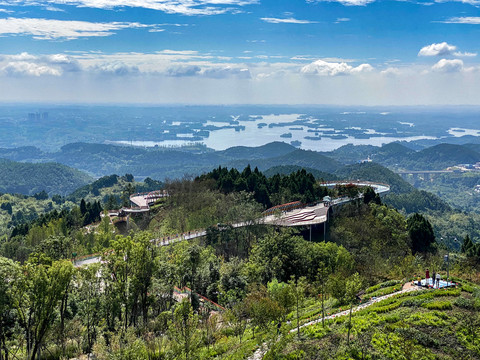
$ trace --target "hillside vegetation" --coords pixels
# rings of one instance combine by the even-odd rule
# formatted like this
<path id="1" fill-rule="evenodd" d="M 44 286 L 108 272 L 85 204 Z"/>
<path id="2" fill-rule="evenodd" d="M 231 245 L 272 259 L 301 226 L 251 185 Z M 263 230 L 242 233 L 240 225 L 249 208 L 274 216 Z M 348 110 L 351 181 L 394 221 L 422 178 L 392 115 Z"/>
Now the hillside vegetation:
<path id="1" fill-rule="evenodd" d="M 90 210 L 98 209 L 98 203 L 83 203 L 70 211 L 51 213 L 25 226 L 18 226 L 15 232 L 1 247 L 0 266 L 1 321 L 0 346 L 1 353 L 34 360 L 39 351 L 52 359 L 71 358 L 90 353 L 101 359 L 246 359 L 264 346 L 265 359 L 341 359 L 386 358 L 397 359 L 478 357 L 480 291 L 474 282 L 480 281 L 480 246 L 466 240 L 464 248 L 450 260 L 450 274 L 462 276 L 463 288 L 399 295 L 352 314 L 351 321 L 348 314 L 301 329 L 300 338 L 290 331 L 315 319 L 352 309 L 358 304 L 357 294 L 363 289 L 362 301 L 398 292 L 404 284 L 428 268 L 447 276 L 442 250 L 427 219 L 418 213 L 407 217 L 374 197 L 364 198 L 338 208 L 329 223 L 326 241 L 307 241 L 299 230 L 263 225 L 255 222 L 267 201 L 274 204 L 285 196 L 298 197 L 304 189 L 318 197 L 317 191 L 326 191 L 305 170 L 267 178 L 257 169 L 246 168 L 241 172 L 220 167 L 196 179 L 170 182 L 165 185 L 170 195 L 154 205 L 148 232 L 141 231 L 132 216 L 129 231 L 122 236 L 104 216 L 92 232 L 82 226 L 90 222 Z M 157 247 L 150 239 L 207 227 L 207 235 L 200 238 Z M 76 269 L 66 258 L 99 251 L 103 262 Z M 87 191 L 103 192 L 102 186 L 132 180 L 127 174 L 123 179 L 116 177 L 104 178 Z M 251 191 L 263 187 L 265 197 L 257 199 Z M 247 226 L 233 229 L 229 224 L 245 221 Z M 337 188 L 330 195 L 339 196 L 344 189 Z M 24 320 L 24 313 L 34 314 L 28 322 Z"/>
<path id="2" fill-rule="evenodd" d="M 27 195 L 32 195 L 44 191 L 50 194 L 58 194 L 65 195 L 90 182 L 93 180 L 90 176 L 78 170 L 56 163 L 45 163 L 41 164 L 23 163 L 0 159 L 0 192 L 7 193 L 17 193 Z"/>

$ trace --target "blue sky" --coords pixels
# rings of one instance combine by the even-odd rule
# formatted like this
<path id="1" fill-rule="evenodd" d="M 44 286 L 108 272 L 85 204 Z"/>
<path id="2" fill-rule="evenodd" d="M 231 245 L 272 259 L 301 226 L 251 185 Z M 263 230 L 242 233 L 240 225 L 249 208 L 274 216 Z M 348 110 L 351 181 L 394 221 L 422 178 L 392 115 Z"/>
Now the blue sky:
<path id="1" fill-rule="evenodd" d="M 449 1 L 295 0 L 0 0 L 0 101 L 99 102 L 228 104 L 232 103 L 405 105 L 480 104 L 480 0 Z"/>

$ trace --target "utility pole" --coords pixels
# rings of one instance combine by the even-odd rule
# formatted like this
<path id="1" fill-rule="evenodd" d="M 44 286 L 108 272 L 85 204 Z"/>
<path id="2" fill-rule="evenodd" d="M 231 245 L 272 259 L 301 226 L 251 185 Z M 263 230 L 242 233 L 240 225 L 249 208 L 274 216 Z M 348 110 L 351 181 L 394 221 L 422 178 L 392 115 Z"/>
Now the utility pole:
<path id="1" fill-rule="evenodd" d="M 450 258 L 449 253 L 450 251 L 448 250 L 447 254 L 444 258 L 444 259 L 447 263 L 447 288 L 449 285 L 448 286 L 449 281 L 449 265 L 450 261 L 449 260 Z"/>

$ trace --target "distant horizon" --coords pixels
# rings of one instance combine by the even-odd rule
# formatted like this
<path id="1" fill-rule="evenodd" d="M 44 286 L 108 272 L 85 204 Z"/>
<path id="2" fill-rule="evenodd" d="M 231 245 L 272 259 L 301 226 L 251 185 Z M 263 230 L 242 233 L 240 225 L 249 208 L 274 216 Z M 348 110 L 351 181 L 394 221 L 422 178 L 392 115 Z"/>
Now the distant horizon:
<path id="1" fill-rule="evenodd" d="M 78 106 L 88 106 L 109 107 L 113 106 L 120 107 L 150 107 L 154 108 L 169 107 L 282 107 L 286 108 L 290 107 L 321 108 L 373 108 L 416 108 L 420 109 L 425 108 L 478 108 L 480 111 L 480 104 L 423 104 L 377 105 L 347 104 L 326 104 L 278 103 L 280 104 L 272 103 L 161 103 L 121 102 L 69 102 L 41 101 L 37 102 L 33 101 L 22 101 L 14 102 L 0 101 L 0 107 L 17 106 L 44 106 L 55 107 Z"/>

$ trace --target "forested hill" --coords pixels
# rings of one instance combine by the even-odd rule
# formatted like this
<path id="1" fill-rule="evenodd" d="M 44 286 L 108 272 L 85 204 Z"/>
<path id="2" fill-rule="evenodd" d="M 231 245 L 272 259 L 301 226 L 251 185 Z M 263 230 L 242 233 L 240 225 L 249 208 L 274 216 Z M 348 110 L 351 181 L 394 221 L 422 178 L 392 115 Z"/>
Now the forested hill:
<path id="1" fill-rule="evenodd" d="M 441 170 L 451 166 L 462 164 L 473 164 L 480 161 L 480 147 L 475 144 L 470 144 L 460 145 L 444 143 L 425 148 L 418 151 L 413 150 L 404 144 L 398 143 L 389 143 L 381 147 L 369 146 L 359 146 L 347 145 L 328 153 L 323 153 L 324 155 L 346 164 L 353 163 L 364 160 L 368 157 L 373 161 L 389 167 L 397 169 L 420 170 Z"/>
<path id="2" fill-rule="evenodd" d="M 232 147 L 220 152 L 222 154 L 227 157 L 239 159 L 262 159 L 276 157 L 288 154 L 296 150 L 297 149 L 293 146 L 283 142 L 274 142 L 263 145 L 264 146 L 252 147 L 240 146 Z"/>
<path id="3" fill-rule="evenodd" d="M 187 174 L 198 175 L 219 165 L 242 169 L 249 164 L 263 171 L 275 166 L 292 165 L 333 173 L 346 164 L 354 164 L 369 158 L 375 162 L 393 169 L 424 170 L 440 170 L 450 166 L 480 161 L 479 147 L 472 144 L 459 145 L 441 144 L 415 151 L 410 148 L 411 144 L 391 143 L 380 147 L 368 145 L 355 146 L 350 144 L 330 152 L 319 152 L 299 149 L 282 142 L 273 142 L 262 146 L 254 147 L 237 146 L 221 151 L 216 151 L 201 144 L 194 144 L 176 148 L 159 147 L 147 148 L 104 144 L 74 143 L 65 145 L 58 152 L 46 153 L 34 147 L 24 147 L 13 149 L 0 149 L 0 157 L 15 161 L 36 162 L 57 162 L 86 172 L 98 177 L 114 174 L 132 174 L 139 179 L 147 177 L 159 180 L 179 178 Z"/>
<path id="4" fill-rule="evenodd" d="M 78 170 L 56 163 L 23 163 L 0 159 L 0 192 L 5 193 L 17 193 L 27 195 L 31 195 L 44 191 L 50 194 L 67 194 L 88 183 L 93 180 L 90 176 Z"/>
<path id="5" fill-rule="evenodd" d="M 311 173 L 317 180 L 329 181 L 338 180 L 338 176 L 331 173 L 320 171 L 312 168 L 299 166 L 300 165 L 281 165 L 277 166 L 274 166 L 264 171 L 263 172 L 266 177 L 271 177 L 277 174 L 282 175 L 287 175 L 304 169 L 307 173 Z"/>
<path id="6" fill-rule="evenodd" d="M 402 194 L 412 192 L 415 188 L 398 175 L 381 165 L 374 163 L 363 163 L 361 164 L 357 164 L 345 166 L 337 170 L 335 173 L 339 178 L 355 180 L 356 179 L 386 183 L 390 185 L 391 192 L 395 194 Z"/>
<path id="7" fill-rule="evenodd" d="M 253 167 L 257 167 L 261 170 L 266 170 L 270 167 L 284 165 L 296 165 L 304 168 L 306 167 L 325 172 L 333 172 L 341 167 L 342 164 L 317 152 L 299 149 L 284 155 L 272 158 L 255 160 L 244 160 L 232 161 L 226 165 L 239 169 L 243 168 L 249 164 Z"/>

